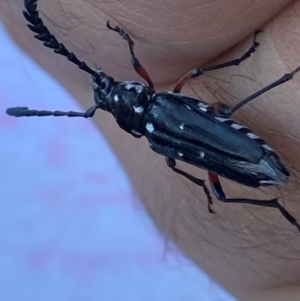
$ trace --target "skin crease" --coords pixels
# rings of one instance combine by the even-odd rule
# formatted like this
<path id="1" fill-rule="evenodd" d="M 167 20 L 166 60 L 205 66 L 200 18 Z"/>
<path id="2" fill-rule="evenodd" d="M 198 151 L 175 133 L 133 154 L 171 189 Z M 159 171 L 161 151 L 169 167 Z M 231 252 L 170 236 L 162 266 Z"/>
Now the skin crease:
<path id="1" fill-rule="evenodd" d="M 183 1 L 173 0 L 143 2 L 136 0 L 111 1 L 81 0 L 50 1 L 40 0 L 38 7 L 49 30 L 70 50 L 92 67 L 97 63 L 108 74 L 118 80 L 140 80 L 131 67 L 127 43 L 105 27 L 106 21 L 111 20 L 111 26 L 120 25 L 134 38 L 136 54 L 156 85 L 157 91 L 171 90 L 177 80 L 188 71 L 196 67 L 240 57 L 251 46 L 253 33 L 257 28 L 265 31 L 258 36 L 260 43 L 257 52 L 239 66 L 217 70 L 192 81 L 183 91 L 186 95 L 201 98 L 208 102 L 221 101 L 233 105 L 300 65 L 300 1 L 268 0 L 263 1 L 233 0 L 222 1 L 194 0 Z M 171 171 L 166 165 L 163 157 L 151 151 L 145 138 L 136 139 L 119 129 L 111 115 L 99 110 L 93 119 L 106 136 L 127 171 L 147 210 L 167 240 L 173 240 L 186 256 L 241 300 L 298 300 L 300 295 L 300 235 L 295 228 L 286 221 L 277 210 L 251 206 L 221 203 L 214 199 L 215 214 L 208 214 L 206 200 L 202 189 Z M 222 185 L 228 197 L 240 197 L 269 199 L 277 196 L 282 204 L 300 221 L 300 208 L 298 183 L 300 166 L 299 158 L 300 72 L 289 82 L 268 92 L 236 112 L 233 117 L 262 137 L 273 147 L 292 174 L 288 186 L 253 189 L 222 179 Z M 21 13 L 24 8 L 23 1 L 1 0 L 0 5 L 2 18 L 12 38 L 75 96 L 85 109 L 93 105 L 90 77 L 61 56 L 55 54 L 33 38 Z M 207 179 L 207 172 L 180 162 L 179 167 L 203 179 Z M 20 98 L 20 105 L 26 105 Z"/>

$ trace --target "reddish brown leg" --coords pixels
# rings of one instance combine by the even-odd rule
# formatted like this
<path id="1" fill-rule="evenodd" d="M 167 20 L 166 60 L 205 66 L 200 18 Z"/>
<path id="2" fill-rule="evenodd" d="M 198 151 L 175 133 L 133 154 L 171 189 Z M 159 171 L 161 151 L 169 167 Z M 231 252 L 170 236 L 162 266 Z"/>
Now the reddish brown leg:
<path id="1" fill-rule="evenodd" d="M 229 117 L 231 113 L 231 108 L 225 104 L 220 102 L 214 102 L 216 103 L 212 103 L 210 107 L 214 110 L 214 114 L 217 116 L 224 116 Z"/>
<path id="2" fill-rule="evenodd" d="M 290 223 L 297 228 L 300 233 L 300 226 L 297 221 L 283 206 L 278 203 L 278 199 L 266 200 L 243 199 L 227 199 L 224 192 L 223 191 L 219 178 L 216 174 L 209 172 L 208 171 L 209 180 L 213 191 L 218 200 L 227 203 L 252 204 L 250 205 L 260 206 L 264 207 L 277 208 Z"/>
<path id="3" fill-rule="evenodd" d="M 149 87 L 154 90 L 154 86 L 147 72 L 144 68 L 139 62 L 138 58 L 135 56 L 134 51 L 134 43 L 128 34 L 122 29 L 117 26 L 116 27 L 112 27 L 109 23 L 109 20 L 107 23 L 107 27 L 111 30 L 112 30 L 120 34 L 121 37 L 128 42 L 128 44 L 131 56 L 131 62 L 137 74 L 147 82 Z"/>
<path id="4" fill-rule="evenodd" d="M 208 205 L 208 211 L 211 213 L 216 213 L 212 210 L 211 206 L 213 205 L 212 198 L 210 194 L 210 192 L 205 184 L 205 181 L 201 179 L 195 177 L 189 174 L 188 173 L 177 168 L 176 167 L 176 163 L 175 159 L 167 157 L 166 158 L 166 162 L 169 167 L 175 172 L 185 177 L 197 185 L 203 188 L 204 191 L 207 197 Z"/>
<path id="5" fill-rule="evenodd" d="M 219 200 L 226 199 L 225 193 L 223 191 L 221 184 L 217 175 L 213 173 L 209 172 L 208 171 L 208 175 L 212 190 L 214 194 L 217 198 Z"/>
<path id="6" fill-rule="evenodd" d="M 202 75 L 205 71 L 207 71 L 219 69 L 226 67 L 233 66 L 237 66 L 243 61 L 250 57 L 252 53 L 254 53 L 259 44 L 256 40 L 256 38 L 258 34 L 262 30 L 257 30 L 254 34 L 253 43 L 249 50 L 242 56 L 238 59 L 233 60 L 220 64 L 206 67 L 202 68 L 196 68 L 191 71 L 181 78 L 177 84 L 176 85 L 173 91 L 175 93 L 179 93 L 186 82 L 191 79 Z"/>

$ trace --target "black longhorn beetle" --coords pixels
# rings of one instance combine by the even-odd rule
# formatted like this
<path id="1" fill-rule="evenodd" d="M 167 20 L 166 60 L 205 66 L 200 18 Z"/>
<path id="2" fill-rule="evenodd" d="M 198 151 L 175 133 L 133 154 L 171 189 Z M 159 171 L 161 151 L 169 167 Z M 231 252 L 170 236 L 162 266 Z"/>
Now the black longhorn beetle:
<path id="1" fill-rule="evenodd" d="M 176 160 L 180 160 L 192 165 L 208 170 L 208 176 L 212 190 L 218 200 L 228 203 L 243 203 L 279 209 L 286 219 L 300 231 L 300 226 L 294 217 L 286 211 L 284 207 L 278 203 L 277 198 L 270 200 L 261 200 L 237 198 L 236 199 L 226 198 L 219 180 L 218 175 L 247 186 L 256 188 L 260 186 L 275 185 L 285 185 L 289 180 L 289 172 L 277 155 L 263 140 L 246 127 L 229 118 L 238 109 L 265 92 L 293 78 L 294 74 L 300 71 L 300 67 L 250 96 L 231 108 L 222 103 L 217 102 L 210 105 L 202 101 L 185 96 L 180 93 L 182 87 L 190 79 L 200 76 L 203 72 L 240 64 L 254 53 L 259 44 L 255 39 L 260 31 L 255 32 L 252 46 L 244 55 L 237 59 L 213 66 L 194 69 L 181 78 L 172 92 L 156 93 L 152 82 L 147 72 L 139 62 L 134 52 L 134 43 L 126 32 L 118 27 L 113 27 L 107 22 L 108 29 L 116 32 L 127 41 L 131 56 L 131 62 L 138 75 L 146 81 L 148 85 L 142 83 L 129 81 L 119 82 L 108 76 L 98 68 L 93 70 L 66 49 L 48 30 L 39 16 L 37 9 L 37 0 L 24 0 L 26 9 L 23 13 L 27 21 L 32 24 L 27 27 L 36 34 L 34 37 L 44 42 L 44 46 L 54 49 L 54 52 L 65 56 L 82 70 L 92 75 L 92 84 L 95 104 L 84 113 L 77 112 L 47 111 L 30 110 L 26 107 L 7 108 L 7 114 L 15 117 L 32 116 L 62 116 L 91 118 L 98 108 L 110 112 L 115 118 L 120 127 L 137 138 L 146 137 L 152 150 L 166 157 L 167 165 L 175 172 L 187 178 L 196 184 L 202 187 L 207 197 L 209 212 L 213 212 L 211 208 L 212 198 L 204 180 L 195 177 L 176 167 Z"/>

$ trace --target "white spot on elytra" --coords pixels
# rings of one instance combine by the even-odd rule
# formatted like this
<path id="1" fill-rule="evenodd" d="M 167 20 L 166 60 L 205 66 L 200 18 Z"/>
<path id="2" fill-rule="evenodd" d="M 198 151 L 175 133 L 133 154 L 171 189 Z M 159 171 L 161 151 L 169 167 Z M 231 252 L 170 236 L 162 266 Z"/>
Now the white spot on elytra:
<path id="1" fill-rule="evenodd" d="M 188 110 L 192 110 L 190 106 L 189 105 L 185 105 L 185 106 Z"/>
<path id="2" fill-rule="evenodd" d="M 206 112 L 207 112 L 207 109 L 208 105 L 202 102 L 199 102 L 198 104 L 197 102 L 197 106 L 201 111 Z"/>
<path id="3" fill-rule="evenodd" d="M 185 125 L 184 125 L 182 122 L 179 126 L 180 129 L 183 130 Z"/>
<path id="4" fill-rule="evenodd" d="M 183 157 L 183 153 L 179 152 L 177 152 L 177 153 L 179 157 Z"/>
<path id="5" fill-rule="evenodd" d="M 221 122 L 225 122 L 229 120 L 230 120 L 230 119 L 219 117 L 215 117 L 215 119 Z"/>
<path id="6" fill-rule="evenodd" d="M 147 131 L 150 133 L 152 133 L 154 131 L 154 127 L 152 123 L 147 123 L 146 126 Z"/>
<path id="7" fill-rule="evenodd" d="M 181 93 L 175 93 L 171 91 L 167 91 L 166 93 L 171 94 L 177 96 L 183 96 L 183 94 Z"/>
<path id="8" fill-rule="evenodd" d="M 256 135 L 255 134 L 250 132 L 250 133 L 245 134 L 250 138 L 253 139 L 260 139 L 260 137 Z"/>
<path id="9" fill-rule="evenodd" d="M 114 101 L 117 102 L 119 101 L 119 98 L 117 94 L 115 94 L 114 97 Z"/>
<path id="10" fill-rule="evenodd" d="M 204 158 L 205 154 L 203 151 L 200 151 L 200 157 L 203 158 Z"/>
<path id="11" fill-rule="evenodd" d="M 234 123 L 230 125 L 231 127 L 237 130 L 239 130 L 247 127 Z"/>
<path id="12" fill-rule="evenodd" d="M 266 144 L 263 144 L 262 147 L 269 151 L 272 151 L 273 153 L 273 149 Z"/>

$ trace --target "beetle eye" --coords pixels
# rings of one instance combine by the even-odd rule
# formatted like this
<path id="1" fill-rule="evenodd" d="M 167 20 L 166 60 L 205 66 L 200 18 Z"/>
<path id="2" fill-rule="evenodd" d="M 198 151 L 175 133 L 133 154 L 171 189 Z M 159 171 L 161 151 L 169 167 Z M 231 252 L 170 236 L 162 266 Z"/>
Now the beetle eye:
<path id="1" fill-rule="evenodd" d="M 103 80 L 101 83 L 100 89 L 101 87 L 101 91 L 102 90 L 106 88 L 106 84 Z"/>
<path id="2" fill-rule="evenodd" d="M 104 95 L 108 95 L 110 92 L 113 81 L 114 80 L 110 77 L 107 76 L 103 78 L 101 82 L 101 91 L 102 91 Z"/>

